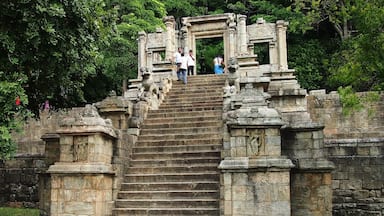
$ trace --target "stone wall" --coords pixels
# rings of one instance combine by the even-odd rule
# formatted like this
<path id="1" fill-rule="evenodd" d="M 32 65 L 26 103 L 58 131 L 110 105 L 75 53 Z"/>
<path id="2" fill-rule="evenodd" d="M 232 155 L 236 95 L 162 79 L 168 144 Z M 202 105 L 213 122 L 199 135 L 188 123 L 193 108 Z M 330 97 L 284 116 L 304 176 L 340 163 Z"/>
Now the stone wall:
<path id="1" fill-rule="evenodd" d="M 30 119 L 24 127 L 24 132 L 20 134 L 14 134 L 14 138 L 18 144 L 16 156 L 12 160 L 0 161 L 0 188 L 0 206 L 28 207 L 39 208 L 39 173 L 44 172 L 47 168 L 46 162 L 44 157 L 45 145 L 44 141 L 39 138 L 46 133 L 53 132 L 58 128 L 58 123 L 59 113 L 53 112 L 42 112 L 40 120 Z"/>
<path id="2" fill-rule="evenodd" d="M 384 106 L 384 96 L 383 94 L 378 102 L 370 104 L 363 110 L 354 112 L 348 116 L 343 115 L 339 96 L 335 93 L 327 94 L 317 91 L 308 96 L 308 102 L 309 110 L 313 119 L 325 125 L 324 131 L 325 139 L 324 141 L 325 153 L 328 159 L 334 162 L 336 168 L 332 174 L 333 198 L 333 215 L 375 215 L 380 216 L 384 215 L 384 114 L 383 110 Z M 369 115 L 368 109 L 373 110 L 373 115 Z"/>
<path id="3" fill-rule="evenodd" d="M 32 155 L 18 155 L 12 160 L 0 162 L 0 206 L 23 207 L 28 207 L 37 208 L 39 200 L 38 194 L 39 186 L 38 188 L 39 182 L 38 173 L 45 168 L 44 160 L 42 156 Z"/>

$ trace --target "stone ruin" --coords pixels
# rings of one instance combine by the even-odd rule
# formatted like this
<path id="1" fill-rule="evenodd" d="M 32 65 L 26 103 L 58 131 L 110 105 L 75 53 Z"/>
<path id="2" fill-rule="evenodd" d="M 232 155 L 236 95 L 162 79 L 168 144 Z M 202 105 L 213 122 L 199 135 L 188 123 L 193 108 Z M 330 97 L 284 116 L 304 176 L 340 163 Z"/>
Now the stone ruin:
<path id="1" fill-rule="evenodd" d="M 164 18 L 165 29 L 158 28 L 154 33 L 140 32 L 138 40 L 138 78 L 130 81 L 130 85 L 122 97 L 112 93 L 109 97 L 93 106 L 75 109 L 61 118 L 59 129 L 42 135 L 45 145 L 48 170 L 41 173 L 41 188 L 44 193 L 40 193 L 40 208 L 50 215 L 110 215 L 125 169 L 129 164 L 131 149 L 140 133 L 140 126 L 149 111 L 157 109 L 172 87 L 172 82 L 175 78 L 175 70 L 170 60 L 177 47 L 196 50 L 196 39 L 218 37 L 223 37 L 225 62 L 228 62 L 226 74 L 227 78 L 226 85 L 223 89 L 224 104 L 223 109 L 224 132 L 222 160 L 219 166 L 221 173 L 220 203 L 222 215 L 245 215 L 242 210 L 246 209 L 259 215 L 332 215 L 332 172 L 335 166 L 327 157 L 324 142 L 323 124 L 313 121 L 307 107 L 307 91 L 301 88 L 294 75 L 294 70 L 288 68 L 286 36 L 287 22 L 268 23 L 260 17 L 255 24 L 246 25 L 246 16 L 233 14 L 214 15 L 183 18 L 181 30 L 175 30 L 175 20 L 172 16 Z M 269 60 L 267 64 L 259 64 L 254 48 L 259 44 L 267 45 Z"/>

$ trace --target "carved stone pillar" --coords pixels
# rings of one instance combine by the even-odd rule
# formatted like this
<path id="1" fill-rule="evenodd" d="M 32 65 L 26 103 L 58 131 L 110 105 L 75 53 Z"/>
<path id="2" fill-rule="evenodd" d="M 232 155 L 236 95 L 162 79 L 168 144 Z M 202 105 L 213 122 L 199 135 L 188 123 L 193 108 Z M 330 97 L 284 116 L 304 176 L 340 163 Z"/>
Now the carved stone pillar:
<path id="1" fill-rule="evenodd" d="M 138 73 L 141 67 L 146 67 L 147 60 L 146 59 L 146 44 L 147 36 L 145 32 L 144 31 L 140 31 L 139 33 L 138 42 Z"/>
<path id="2" fill-rule="evenodd" d="M 237 42 L 236 31 L 236 24 L 234 18 L 235 17 L 230 16 L 227 21 L 228 25 L 228 29 L 227 34 L 224 34 L 224 37 L 227 37 L 222 39 L 224 39 L 224 50 L 226 46 L 227 48 L 228 46 L 228 50 L 225 50 L 225 62 L 228 62 L 230 58 L 235 57 L 236 57 L 236 46 Z"/>
<path id="3" fill-rule="evenodd" d="M 99 116 L 95 107 L 88 105 L 84 109 L 73 109 L 71 113 L 61 121 L 60 128 L 57 132 L 60 136 L 60 160 L 53 165 L 49 167 L 48 171 L 51 175 L 51 196 L 50 216 L 77 215 L 93 215 L 102 216 L 110 214 L 112 205 L 112 191 L 114 172 L 111 165 L 114 145 L 116 134 L 112 126 L 111 122 L 103 119 Z"/>
<path id="4" fill-rule="evenodd" d="M 287 51 L 286 36 L 286 32 L 288 24 L 289 23 L 281 20 L 280 20 L 276 22 L 276 26 L 277 30 L 276 29 L 277 37 L 278 48 L 279 64 L 279 68 L 282 70 L 286 70 L 288 69 L 287 56 Z"/>
<path id="5" fill-rule="evenodd" d="M 222 171 L 221 182 L 221 202 L 222 210 L 221 215 L 290 215 L 290 170 L 293 165 L 291 161 L 285 157 L 281 156 L 281 145 L 280 128 L 283 124 L 279 113 L 274 109 L 268 108 L 266 98 L 269 96 L 263 91 L 265 83 L 252 80 L 242 79 L 241 84 L 243 86 L 240 93 L 231 97 L 231 106 L 232 110 L 225 113 L 225 118 L 229 133 L 229 143 L 224 145 L 224 150 L 223 155 L 227 156 L 221 162 L 219 167 Z"/>
<path id="6" fill-rule="evenodd" d="M 246 16 L 244 15 L 237 15 L 238 19 L 238 47 L 237 45 L 238 51 L 238 55 L 246 55 L 248 54 L 247 47 L 247 41 L 246 24 Z"/>
<path id="7" fill-rule="evenodd" d="M 187 26 L 183 26 L 180 31 L 182 36 L 181 41 L 182 39 L 182 44 L 184 55 L 188 55 L 189 51 L 192 47 L 191 40 L 188 32 L 188 28 Z"/>
<path id="8" fill-rule="evenodd" d="M 269 56 L 270 56 L 269 60 L 271 65 L 278 65 L 279 63 L 277 42 L 275 41 L 271 41 L 273 42 L 269 42 Z"/>
<path id="9" fill-rule="evenodd" d="M 173 16 L 168 16 L 164 18 L 163 21 L 165 23 L 166 29 L 166 40 L 165 38 L 166 44 L 166 48 L 165 59 L 168 59 L 166 60 L 172 59 L 173 55 L 174 54 L 176 50 L 175 43 L 175 20 Z"/>
<path id="10" fill-rule="evenodd" d="M 146 52 L 147 66 L 147 70 L 152 71 L 153 67 L 153 53 L 152 51 L 148 51 Z M 142 76 L 142 74 L 138 75 L 141 76 Z"/>

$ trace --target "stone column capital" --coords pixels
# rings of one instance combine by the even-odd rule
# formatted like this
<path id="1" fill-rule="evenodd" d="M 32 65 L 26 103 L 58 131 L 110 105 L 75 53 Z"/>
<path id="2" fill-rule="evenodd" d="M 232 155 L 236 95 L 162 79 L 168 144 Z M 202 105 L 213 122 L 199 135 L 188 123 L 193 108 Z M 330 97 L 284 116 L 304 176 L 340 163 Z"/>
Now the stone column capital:
<path id="1" fill-rule="evenodd" d="M 285 28 L 286 30 L 287 26 L 288 28 L 289 22 L 282 20 L 278 20 L 276 23 L 276 27 L 279 28 Z"/>
<path id="2" fill-rule="evenodd" d="M 168 24 L 172 24 L 176 21 L 175 20 L 173 16 L 167 16 L 163 18 L 163 22 L 167 25 Z"/>
<path id="3" fill-rule="evenodd" d="M 238 14 L 237 17 L 239 21 L 245 21 L 247 17 L 246 15 Z"/>

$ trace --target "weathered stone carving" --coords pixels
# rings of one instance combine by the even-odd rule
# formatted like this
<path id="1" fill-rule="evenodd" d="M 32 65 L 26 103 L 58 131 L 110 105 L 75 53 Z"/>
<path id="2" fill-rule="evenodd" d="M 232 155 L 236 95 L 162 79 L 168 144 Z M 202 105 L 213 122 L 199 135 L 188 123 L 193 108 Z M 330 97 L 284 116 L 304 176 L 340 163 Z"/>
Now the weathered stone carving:
<path id="1" fill-rule="evenodd" d="M 147 115 L 149 108 L 146 102 L 142 101 L 140 101 L 135 104 L 134 103 L 133 112 L 132 118 L 130 118 L 129 127 L 136 128 L 140 128 L 142 122 L 143 122 Z"/>
<path id="2" fill-rule="evenodd" d="M 262 146 L 264 145 L 263 141 L 260 136 L 256 135 L 254 136 L 252 136 L 248 137 L 247 148 L 247 156 L 251 156 L 250 157 L 259 155 L 261 151 Z"/>
<path id="3" fill-rule="evenodd" d="M 113 128 L 111 119 L 105 119 L 101 118 L 98 112 L 96 106 L 88 104 L 82 108 L 74 108 L 67 113 L 69 114 L 65 116 L 59 121 L 60 128 L 57 133 L 72 133 L 76 131 L 87 130 L 98 130 L 101 132 L 103 132 L 115 137 L 116 133 Z"/>
<path id="4" fill-rule="evenodd" d="M 141 94 L 139 97 L 141 101 L 146 101 L 151 108 L 153 109 L 157 109 L 159 105 L 159 90 L 157 85 L 155 84 L 153 79 L 152 78 L 152 73 L 147 70 L 146 68 L 142 68 L 143 73 L 142 76 L 142 86 L 140 90 Z"/>
<path id="5" fill-rule="evenodd" d="M 88 153 L 88 136 L 74 136 L 73 149 L 73 162 L 82 162 L 87 161 Z"/>
<path id="6" fill-rule="evenodd" d="M 228 71 L 229 72 L 227 77 L 228 81 L 228 85 L 233 86 L 236 90 L 238 93 L 240 90 L 240 77 L 238 72 L 239 66 L 236 58 L 235 57 L 231 57 L 229 60 Z"/>

